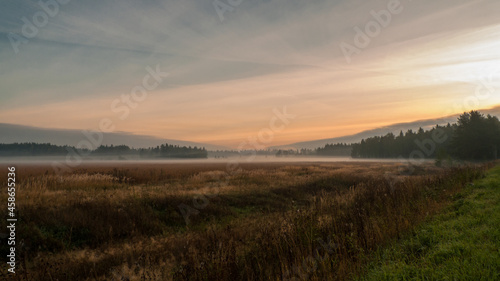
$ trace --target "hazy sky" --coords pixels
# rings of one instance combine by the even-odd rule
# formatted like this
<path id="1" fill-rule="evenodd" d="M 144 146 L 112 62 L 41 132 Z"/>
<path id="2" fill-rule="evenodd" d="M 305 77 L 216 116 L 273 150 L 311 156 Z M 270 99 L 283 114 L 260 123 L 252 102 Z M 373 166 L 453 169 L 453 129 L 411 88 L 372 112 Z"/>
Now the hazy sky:
<path id="1" fill-rule="evenodd" d="M 0 122 L 50 128 L 97 129 L 102 119 L 107 118 L 117 131 L 233 146 L 268 129 L 277 109 L 295 115 L 283 129 L 274 133 L 272 145 L 340 136 L 390 124 L 444 116 L 472 109 L 489 108 L 500 104 L 500 0 L 471 1 L 455 0 L 430 1 L 392 0 L 361 1 L 357 0 L 217 0 L 218 12 L 212 0 L 133 1 L 121 0 L 110 1 L 41 0 L 48 3 L 44 9 L 37 1 L 3 0 L 0 6 Z M 122 98 L 144 87 L 144 79 L 150 90 L 127 103 Z M 148 74 L 156 69 L 170 74 L 156 80 Z M 344 54 L 347 45 L 351 52 L 348 60 Z M 360 35 L 359 30 L 367 29 L 369 34 Z"/>

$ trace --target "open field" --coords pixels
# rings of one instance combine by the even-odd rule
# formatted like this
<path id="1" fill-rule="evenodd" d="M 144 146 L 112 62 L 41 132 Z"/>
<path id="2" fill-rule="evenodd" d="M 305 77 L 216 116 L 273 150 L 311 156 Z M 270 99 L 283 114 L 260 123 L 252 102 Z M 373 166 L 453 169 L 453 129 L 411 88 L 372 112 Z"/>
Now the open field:
<path id="1" fill-rule="evenodd" d="M 229 165 L 223 163 L 159 164 L 81 165 L 68 174 L 56 175 L 48 165 L 20 165 L 16 167 L 17 188 L 16 194 L 18 225 L 17 233 L 19 261 L 16 275 L 7 275 L 5 262 L 0 277 L 10 280 L 342 280 L 353 277 L 363 269 L 369 256 L 378 248 L 406 234 L 421 222 L 444 208 L 465 185 L 483 176 L 486 166 L 473 166 L 454 168 L 437 168 L 429 164 L 410 169 L 405 164 L 368 162 L 331 163 L 244 163 Z M 1 166 L 0 182 L 6 187 L 7 167 Z M 2 256 L 6 255 L 6 240 L 1 241 Z M 0 202 L 7 202 L 7 193 L 0 194 Z M 6 206 L 0 210 L 3 219 L 8 215 Z M 2 230 L 7 227 L 2 219 Z"/>

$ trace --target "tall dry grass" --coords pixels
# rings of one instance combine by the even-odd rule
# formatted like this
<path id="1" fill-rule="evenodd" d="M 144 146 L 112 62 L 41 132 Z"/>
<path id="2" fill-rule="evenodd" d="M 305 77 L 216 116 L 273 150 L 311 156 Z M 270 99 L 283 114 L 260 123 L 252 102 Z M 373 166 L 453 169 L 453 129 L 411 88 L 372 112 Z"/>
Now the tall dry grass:
<path id="1" fill-rule="evenodd" d="M 171 165 L 119 166 L 83 166 L 70 174 L 56 176 L 45 166 L 19 166 L 17 172 L 19 181 L 17 193 L 19 225 L 18 232 L 20 260 L 16 276 L 0 275 L 11 280 L 344 280 L 357 273 L 366 259 L 366 254 L 411 230 L 415 226 L 442 208 L 453 194 L 470 181 L 481 176 L 486 167 L 481 166 L 441 169 L 429 166 L 420 167 L 417 174 L 403 176 L 400 164 L 365 163 L 299 164 L 268 163 L 241 165 L 241 173 L 228 175 L 223 164 L 205 165 L 195 164 Z M 209 192 L 216 188 L 219 192 L 199 214 L 192 217 L 188 228 L 178 209 L 178 204 L 191 204 L 194 194 Z M 392 182 L 387 181 L 386 173 L 398 175 Z M 6 202 L 6 194 L 0 194 L 0 202 Z M 5 178 L 1 175 L 0 182 L 5 183 Z"/>

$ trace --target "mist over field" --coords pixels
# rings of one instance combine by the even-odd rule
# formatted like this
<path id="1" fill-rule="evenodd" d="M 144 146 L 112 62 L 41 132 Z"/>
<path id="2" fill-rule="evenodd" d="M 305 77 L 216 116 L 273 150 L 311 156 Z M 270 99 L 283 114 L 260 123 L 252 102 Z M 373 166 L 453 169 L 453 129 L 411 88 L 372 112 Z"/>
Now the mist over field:
<path id="1" fill-rule="evenodd" d="M 106 164 L 125 164 L 130 165 L 153 164 L 164 164 L 177 163 L 181 164 L 198 163 L 204 163 L 208 164 L 215 163 L 264 163 L 268 162 L 293 163 L 310 162 L 314 163 L 321 162 L 387 162 L 406 162 L 409 160 L 401 159 L 354 159 L 350 157 L 323 157 L 319 156 L 313 157 L 285 157 L 265 156 L 245 157 L 232 156 L 225 158 L 193 159 L 160 159 L 156 160 L 152 159 L 116 159 L 116 157 L 109 157 L 104 159 L 98 157 L 94 158 L 90 157 L 82 160 L 85 164 L 97 164 L 101 163 Z M 37 164 L 45 164 L 49 165 L 54 162 L 64 162 L 67 157 L 59 157 L 55 156 L 53 157 L 4 157 L 0 158 L 0 163 L 6 164 L 8 163 L 25 165 L 30 163 Z"/>

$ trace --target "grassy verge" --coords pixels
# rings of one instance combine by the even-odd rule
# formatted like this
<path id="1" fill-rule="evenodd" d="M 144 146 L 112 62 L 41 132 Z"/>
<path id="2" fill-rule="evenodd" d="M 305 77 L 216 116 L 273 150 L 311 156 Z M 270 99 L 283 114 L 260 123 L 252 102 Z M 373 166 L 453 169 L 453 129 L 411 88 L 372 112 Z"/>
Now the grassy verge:
<path id="1" fill-rule="evenodd" d="M 500 165 L 488 172 L 485 178 L 476 181 L 455 197 L 452 205 L 446 211 L 418 229 L 410 236 L 383 250 L 378 251 L 374 262 L 369 266 L 365 275 L 361 276 L 356 280 L 500 280 Z"/>

